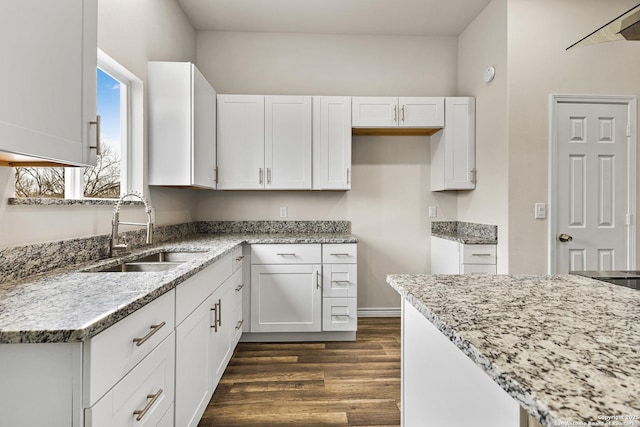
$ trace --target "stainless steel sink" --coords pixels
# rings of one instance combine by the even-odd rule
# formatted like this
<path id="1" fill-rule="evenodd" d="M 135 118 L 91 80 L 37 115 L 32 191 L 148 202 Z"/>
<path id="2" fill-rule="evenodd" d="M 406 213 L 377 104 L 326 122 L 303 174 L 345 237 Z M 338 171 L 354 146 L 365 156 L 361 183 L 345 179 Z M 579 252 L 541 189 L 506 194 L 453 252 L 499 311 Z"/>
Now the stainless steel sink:
<path id="1" fill-rule="evenodd" d="M 183 263 L 193 259 L 204 252 L 174 252 L 162 251 L 148 255 L 144 255 L 126 262 L 112 266 L 104 267 L 94 267 L 83 271 L 86 272 L 95 273 L 102 272 L 159 272 L 171 270 Z"/>
<path id="2" fill-rule="evenodd" d="M 136 258 L 133 262 L 149 262 L 153 263 L 162 262 L 175 262 L 180 263 L 189 261 L 202 254 L 204 252 L 171 252 L 163 251 L 157 253 Z"/>
<path id="3" fill-rule="evenodd" d="M 170 270 L 181 264 L 180 262 L 132 262 L 128 263 L 125 263 L 114 266 L 87 271 L 90 272 L 160 272 Z"/>

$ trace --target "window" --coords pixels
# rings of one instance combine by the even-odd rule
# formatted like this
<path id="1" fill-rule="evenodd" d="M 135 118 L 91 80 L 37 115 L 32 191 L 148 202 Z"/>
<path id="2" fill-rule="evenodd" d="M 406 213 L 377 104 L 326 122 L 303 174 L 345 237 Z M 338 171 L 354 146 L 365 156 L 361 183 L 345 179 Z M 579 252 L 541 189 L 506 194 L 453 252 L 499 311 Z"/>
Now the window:
<path id="1" fill-rule="evenodd" d="M 15 197 L 32 198 L 65 198 L 70 199 L 101 198 L 114 199 L 133 188 L 131 160 L 133 154 L 132 143 L 135 139 L 142 139 L 139 131 L 137 135 L 132 131 L 142 125 L 134 125 L 133 117 L 141 118 L 141 107 L 142 83 L 123 67 L 99 50 L 98 55 L 97 84 L 97 112 L 101 117 L 101 142 L 102 154 L 98 156 L 96 166 L 83 168 L 50 168 L 24 167 L 16 168 L 15 183 Z M 141 153 L 136 157 L 141 158 Z"/>

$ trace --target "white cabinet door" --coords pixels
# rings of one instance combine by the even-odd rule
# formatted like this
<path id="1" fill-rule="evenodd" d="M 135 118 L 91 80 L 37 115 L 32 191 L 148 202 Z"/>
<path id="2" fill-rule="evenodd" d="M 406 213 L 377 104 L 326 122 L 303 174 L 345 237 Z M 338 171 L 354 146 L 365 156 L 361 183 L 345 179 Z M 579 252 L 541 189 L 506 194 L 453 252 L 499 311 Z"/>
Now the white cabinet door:
<path id="1" fill-rule="evenodd" d="M 266 176 L 265 188 L 276 190 L 311 189 L 311 96 L 266 96 L 264 105 L 265 111 L 265 133 L 264 137 L 265 151 L 264 165 Z"/>
<path id="2" fill-rule="evenodd" d="M 398 101 L 400 110 L 399 117 L 399 127 L 443 127 L 445 122 L 444 97 L 401 97 Z"/>
<path id="3" fill-rule="evenodd" d="M 3 1 L 0 7 L 0 50 L 2 54 L 2 65 L 0 69 L 0 79 L 3 83 L 0 111 L 0 160 L 12 160 L 10 153 L 22 154 L 73 165 L 95 164 L 95 150 L 88 147 L 96 145 L 96 127 L 90 123 L 96 119 L 97 15 L 97 0 L 60 0 L 54 1 L 23 0 L 19 1 Z"/>
<path id="4" fill-rule="evenodd" d="M 148 62 L 149 108 L 149 184 L 168 186 L 192 186 L 212 189 L 216 187 L 215 177 L 216 157 L 216 92 L 193 64 L 186 62 Z"/>
<path id="5" fill-rule="evenodd" d="M 194 186 L 216 189 L 216 184 L 215 169 L 217 164 L 216 157 L 216 92 L 196 67 L 192 64 L 193 104 L 193 149 L 191 153 L 192 173 L 192 181 Z"/>
<path id="6" fill-rule="evenodd" d="M 181 426 L 196 426 L 200 419 L 211 397 L 213 388 L 213 380 L 209 338 L 211 334 L 211 298 L 204 302 L 176 328 L 176 384 L 175 407 L 175 424 Z"/>
<path id="7" fill-rule="evenodd" d="M 431 191 L 452 190 L 466 190 L 475 189 L 475 99 L 466 97 L 446 97 L 445 102 L 445 128 L 431 137 Z"/>
<path id="8" fill-rule="evenodd" d="M 430 240 L 431 242 L 431 274 L 460 274 L 460 248 L 461 244 L 459 242 L 432 236 Z"/>
<path id="9" fill-rule="evenodd" d="M 398 102 L 398 97 L 352 97 L 352 127 L 367 127 L 371 128 L 378 127 L 397 127 L 399 115 Z"/>
<path id="10" fill-rule="evenodd" d="M 324 96 L 313 98 L 313 189 L 347 190 L 351 189 L 351 173 L 352 133 L 351 97 L 335 97 Z"/>
<path id="11" fill-rule="evenodd" d="M 320 265 L 303 265 L 253 265 L 251 272 L 251 332 L 313 332 L 321 330 L 321 290 Z"/>
<path id="12" fill-rule="evenodd" d="M 264 96 L 242 95 L 217 95 L 217 121 L 218 189 L 263 189 L 265 180 L 264 161 Z"/>
<path id="13" fill-rule="evenodd" d="M 353 297 L 357 297 L 357 264 L 323 264 L 323 297 L 340 297 L 344 298 Z"/>

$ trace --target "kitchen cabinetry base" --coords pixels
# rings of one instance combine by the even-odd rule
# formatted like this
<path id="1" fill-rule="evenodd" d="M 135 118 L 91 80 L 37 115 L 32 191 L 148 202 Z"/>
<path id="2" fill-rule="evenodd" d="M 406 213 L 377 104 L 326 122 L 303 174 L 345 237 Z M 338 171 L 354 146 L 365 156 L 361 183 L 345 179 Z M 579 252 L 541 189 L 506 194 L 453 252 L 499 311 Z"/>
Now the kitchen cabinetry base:
<path id="1" fill-rule="evenodd" d="M 296 342 L 329 341 L 356 341 L 356 331 L 331 331 L 329 332 L 299 332 L 252 333 L 243 333 L 240 342 Z"/>

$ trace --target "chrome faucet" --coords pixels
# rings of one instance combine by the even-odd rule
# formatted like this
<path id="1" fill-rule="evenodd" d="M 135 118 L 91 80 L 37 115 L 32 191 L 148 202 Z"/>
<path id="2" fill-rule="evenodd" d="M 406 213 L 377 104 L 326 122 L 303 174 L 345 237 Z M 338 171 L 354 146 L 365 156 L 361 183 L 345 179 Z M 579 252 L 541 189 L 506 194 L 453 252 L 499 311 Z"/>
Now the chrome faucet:
<path id="1" fill-rule="evenodd" d="M 118 234 L 119 225 L 124 225 L 146 227 L 147 231 L 146 240 L 146 244 L 153 244 L 153 228 L 154 224 L 152 218 L 152 207 L 149 201 L 139 194 L 140 193 L 133 192 L 122 195 L 116 203 L 114 209 L 112 221 L 112 228 L 110 250 L 110 256 L 112 257 L 122 255 L 130 252 L 129 245 L 125 242 L 121 243 Z M 119 220 L 120 207 L 122 203 L 127 197 L 135 197 L 141 200 L 144 204 L 146 213 L 148 218 L 147 223 L 124 222 Z"/>

